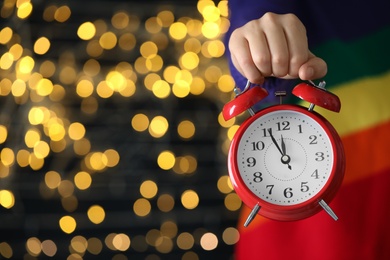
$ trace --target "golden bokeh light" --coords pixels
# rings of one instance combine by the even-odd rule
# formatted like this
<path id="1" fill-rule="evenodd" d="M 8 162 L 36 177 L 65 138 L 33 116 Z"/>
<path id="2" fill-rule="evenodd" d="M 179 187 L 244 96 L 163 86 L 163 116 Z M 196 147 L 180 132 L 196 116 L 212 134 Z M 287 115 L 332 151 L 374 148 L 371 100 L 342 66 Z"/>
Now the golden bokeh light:
<path id="1" fill-rule="evenodd" d="M 176 23 L 172 23 L 169 28 L 169 34 L 173 39 L 177 40 L 181 40 L 185 38 L 187 34 L 187 28 L 185 24 L 180 22 L 174 22 Z"/>
<path id="2" fill-rule="evenodd" d="M 170 87 L 169 83 L 163 80 L 158 80 L 154 82 L 152 86 L 152 91 L 155 96 L 161 99 L 167 98 L 169 95 L 171 91 L 171 87 Z"/>
<path id="3" fill-rule="evenodd" d="M 170 151 L 164 151 L 160 153 L 157 159 L 157 163 L 160 168 L 164 170 L 168 170 L 172 168 L 175 164 L 175 155 Z"/>
<path id="4" fill-rule="evenodd" d="M 0 155 L 1 163 L 5 166 L 12 166 L 14 164 L 15 160 L 15 155 L 13 150 L 7 147 L 6 147 L 1 150 Z"/>
<path id="5" fill-rule="evenodd" d="M 233 187 L 230 180 L 229 176 L 225 175 L 220 177 L 217 183 L 218 190 L 222 193 L 227 194 L 233 191 Z"/>
<path id="6" fill-rule="evenodd" d="M 51 44 L 48 38 L 44 37 L 40 37 L 42 38 L 37 39 L 35 43 L 34 44 L 34 52 L 37 54 L 42 55 L 46 53 L 49 49 Z"/>
<path id="7" fill-rule="evenodd" d="M 142 132 L 148 129 L 149 125 L 149 118 L 144 114 L 141 113 L 134 115 L 131 121 L 131 126 L 132 124 L 133 129 L 139 132 Z"/>
<path id="8" fill-rule="evenodd" d="M 4 45 L 8 43 L 11 39 L 13 35 L 13 30 L 9 27 L 8 26 L 3 28 L 0 31 L 0 44 L 3 44 Z"/>
<path id="9" fill-rule="evenodd" d="M 194 239 L 193 235 L 187 232 L 184 232 L 180 234 L 179 235 L 176 242 L 178 247 L 183 250 L 189 250 L 193 247 L 195 243 L 195 239 Z"/>
<path id="10" fill-rule="evenodd" d="M 174 199 L 171 195 L 167 194 L 162 194 L 162 195 L 158 197 L 157 201 L 157 205 L 160 211 L 161 210 L 163 212 L 169 212 L 172 210 L 173 210 L 175 203 Z"/>
<path id="11" fill-rule="evenodd" d="M 150 180 L 147 180 L 143 182 L 140 187 L 140 193 L 143 197 L 147 199 L 151 199 L 151 198 L 155 197 L 158 191 L 158 187 L 156 183 L 155 182 Z"/>
<path id="12" fill-rule="evenodd" d="M 71 10 L 68 6 L 64 5 L 65 6 L 61 6 L 55 10 L 54 15 L 54 19 L 58 22 L 63 23 L 67 21 L 70 18 L 71 14 Z"/>
<path id="13" fill-rule="evenodd" d="M 84 22 L 84 23 L 80 25 L 77 31 L 77 35 L 83 40 L 88 40 L 92 39 L 95 35 L 96 31 L 96 29 L 95 25 L 91 22 Z"/>
<path id="14" fill-rule="evenodd" d="M 231 211 L 236 211 L 240 209 L 242 204 L 242 202 L 240 198 L 238 197 L 236 193 L 229 193 L 225 198 L 225 199 L 224 203 L 226 208 Z"/>
<path id="15" fill-rule="evenodd" d="M 8 209 L 12 208 L 15 204 L 15 199 L 14 195 L 11 191 L 7 190 L 0 190 L 0 205 L 5 208 Z"/>
<path id="16" fill-rule="evenodd" d="M 193 137 L 195 133 L 195 124 L 189 120 L 184 120 L 180 122 L 177 128 L 178 133 L 181 138 L 185 139 L 189 139 Z"/>
<path id="17" fill-rule="evenodd" d="M 0 125 L 0 144 L 4 143 L 7 139 L 8 133 L 7 127 L 3 125 Z"/>
<path id="18" fill-rule="evenodd" d="M 117 42 L 117 38 L 115 34 L 112 32 L 105 32 L 104 34 L 100 36 L 99 41 L 100 46 L 104 49 L 108 50 L 112 49 L 116 46 Z"/>
<path id="19" fill-rule="evenodd" d="M 70 125 L 68 129 L 68 133 L 69 137 L 73 140 L 79 140 L 83 138 L 86 132 L 84 125 L 79 122 L 75 122 L 71 124 Z"/>
<path id="20" fill-rule="evenodd" d="M 236 228 L 232 227 L 229 227 L 225 229 L 222 235 L 222 238 L 224 242 L 228 245 L 232 245 L 236 244 L 239 240 L 240 234 L 239 236 L 239 232 Z"/>
<path id="21" fill-rule="evenodd" d="M 163 136 L 164 136 L 168 129 L 169 125 L 168 121 L 165 117 L 161 116 L 155 116 L 151 121 L 149 127 L 149 132 L 151 136 L 156 138 L 160 138 Z"/>
<path id="22" fill-rule="evenodd" d="M 61 229 L 64 233 L 70 234 L 74 232 L 76 228 L 77 225 L 76 221 L 73 217 L 69 216 L 63 216 L 59 221 L 59 225 Z"/>
<path id="23" fill-rule="evenodd" d="M 87 172 L 83 171 L 79 172 L 74 176 L 74 182 L 76 187 L 80 190 L 85 190 L 89 188 L 90 187 L 92 183 L 92 179 L 91 175 Z"/>
<path id="24" fill-rule="evenodd" d="M 214 250 L 218 245 L 218 241 L 219 243 L 217 236 L 213 233 L 207 232 L 209 233 L 205 233 L 201 238 L 200 243 L 203 249 L 207 251 L 209 251 Z"/>
<path id="25" fill-rule="evenodd" d="M 88 218 L 92 223 L 97 224 L 101 224 L 104 220 L 106 215 L 105 211 L 102 206 L 96 205 L 94 205 L 90 207 L 87 212 Z"/>
<path id="26" fill-rule="evenodd" d="M 193 190 L 187 190 L 183 192 L 181 196 L 181 202 L 183 206 L 187 209 L 191 210 L 195 209 L 198 206 L 199 202 L 199 197 L 197 193 Z"/>
<path id="27" fill-rule="evenodd" d="M 54 171 L 48 171 L 45 175 L 45 183 L 49 189 L 54 189 L 58 188 L 61 182 L 61 176 L 58 172 Z"/>
<path id="28" fill-rule="evenodd" d="M 32 14 L 33 7 L 32 3 L 31 3 L 28 1 L 24 1 L 23 3 L 18 6 L 17 12 L 17 16 L 21 19 L 25 19 L 30 16 L 31 12 Z"/>
<path id="29" fill-rule="evenodd" d="M 151 205 L 149 201 L 147 199 L 141 198 L 137 200 L 136 200 L 133 206 L 133 210 L 134 212 L 137 216 L 144 217 L 150 214 L 151 209 Z"/>

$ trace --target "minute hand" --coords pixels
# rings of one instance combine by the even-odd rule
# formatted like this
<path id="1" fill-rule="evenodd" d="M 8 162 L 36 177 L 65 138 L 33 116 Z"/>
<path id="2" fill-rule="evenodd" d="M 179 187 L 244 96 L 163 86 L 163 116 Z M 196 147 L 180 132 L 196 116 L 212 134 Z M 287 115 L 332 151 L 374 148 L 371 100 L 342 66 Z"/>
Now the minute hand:
<path id="1" fill-rule="evenodd" d="M 272 129 L 270 128 L 269 127 L 268 131 L 273 142 L 283 157 L 284 154 L 278 144 L 276 140 L 272 134 Z"/>

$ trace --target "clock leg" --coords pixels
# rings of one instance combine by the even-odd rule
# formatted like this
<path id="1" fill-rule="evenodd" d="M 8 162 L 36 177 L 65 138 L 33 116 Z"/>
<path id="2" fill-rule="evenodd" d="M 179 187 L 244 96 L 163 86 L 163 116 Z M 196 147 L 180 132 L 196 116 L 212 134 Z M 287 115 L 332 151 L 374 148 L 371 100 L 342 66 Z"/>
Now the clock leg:
<path id="1" fill-rule="evenodd" d="M 245 222 L 244 225 L 244 227 L 246 227 L 250 224 L 257 214 L 260 209 L 260 208 L 259 204 L 256 204 L 254 208 L 252 210 Z"/>
<path id="2" fill-rule="evenodd" d="M 322 201 L 319 201 L 319 203 L 324 210 L 336 221 L 338 220 L 338 217 L 337 216 L 330 207 L 324 200 L 320 200 Z"/>

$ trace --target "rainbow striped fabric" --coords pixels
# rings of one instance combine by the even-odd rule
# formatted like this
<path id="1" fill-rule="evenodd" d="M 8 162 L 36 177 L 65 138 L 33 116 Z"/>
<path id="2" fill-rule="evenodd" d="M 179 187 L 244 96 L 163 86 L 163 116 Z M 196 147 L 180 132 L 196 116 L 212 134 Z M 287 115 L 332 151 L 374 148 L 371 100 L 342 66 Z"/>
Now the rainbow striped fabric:
<path id="1" fill-rule="evenodd" d="M 242 217 L 239 221 L 240 239 L 236 247 L 236 259 L 390 259 L 390 71 L 390 0 L 359 1 L 345 0 L 288 1 L 276 0 L 268 1 L 246 0 L 229 0 L 231 15 L 231 25 L 230 32 L 250 20 L 260 18 L 265 12 L 286 13 L 295 13 L 303 22 L 307 29 L 310 48 L 316 55 L 322 57 L 328 63 L 328 73 L 325 78 L 329 90 L 338 95 L 342 103 L 341 113 L 329 112 L 323 109 L 316 109 L 334 125 L 342 139 L 346 155 L 346 172 L 342 187 L 330 205 L 340 219 L 336 222 L 323 212 L 304 220 L 293 222 L 278 222 L 257 216 L 248 228 L 244 228 L 243 223 L 251 210 L 243 206 Z M 238 85 L 243 83 L 243 79 L 232 66 L 231 71 Z"/>

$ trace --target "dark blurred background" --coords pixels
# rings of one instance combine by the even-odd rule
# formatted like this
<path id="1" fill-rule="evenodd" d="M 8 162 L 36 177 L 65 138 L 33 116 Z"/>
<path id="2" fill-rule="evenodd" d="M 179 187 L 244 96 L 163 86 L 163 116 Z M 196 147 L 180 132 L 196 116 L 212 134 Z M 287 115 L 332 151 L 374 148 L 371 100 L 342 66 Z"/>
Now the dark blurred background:
<path id="1" fill-rule="evenodd" d="M 233 248 L 239 237 L 236 227 L 236 222 L 241 204 L 228 179 L 226 165 L 226 156 L 231 136 L 237 127 L 234 121 L 226 122 L 220 117 L 223 104 L 230 100 L 234 82 L 230 76 L 224 54 L 223 36 L 229 26 L 227 1 L 108 1 L 4 0 L 1 4 L 0 59 L 0 259 L 233 259 Z"/>

